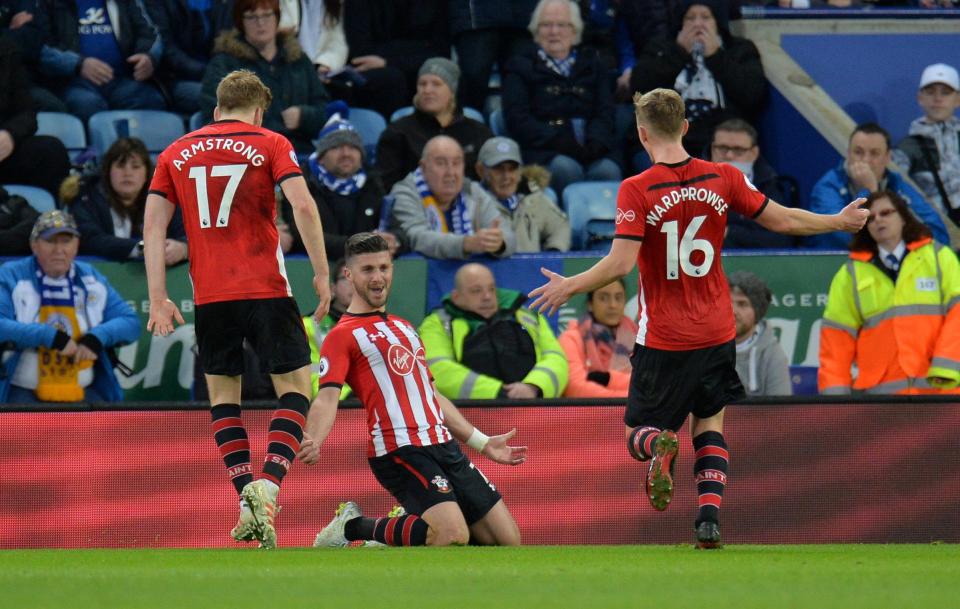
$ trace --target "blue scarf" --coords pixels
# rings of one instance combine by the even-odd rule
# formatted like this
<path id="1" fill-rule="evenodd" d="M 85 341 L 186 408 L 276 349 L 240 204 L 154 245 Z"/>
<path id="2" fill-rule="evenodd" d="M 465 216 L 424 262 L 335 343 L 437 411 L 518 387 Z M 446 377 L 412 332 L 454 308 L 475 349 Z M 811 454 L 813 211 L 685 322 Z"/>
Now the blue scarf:
<path id="1" fill-rule="evenodd" d="M 441 211 L 435 198 L 424 178 L 421 168 L 418 167 L 414 172 L 415 184 L 421 199 L 428 221 L 432 230 L 444 233 L 452 233 L 460 235 L 469 235 L 474 233 L 471 218 L 462 192 L 458 194 L 455 200 L 447 212 Z"/>
<path id="2" fill-rule="evenodd" d="M 308 164 L 312 172 L 323 185 L 333 192 L 340 195 L 347 196 L 354 194 L 360 191 L 365 184 L 367 177 L 365 172 L 362 167 L 357 173 L 348 178 L 338 178 L 326 170 L 318 161 L 318 156 L 316 152 L 311 154 L 308 160 Z"/>
<path id="3" fill-rule="evenodd" d="M 548 68 L 560 75 L 564 77 L 569 78 L 576 60 L 577 53 L 576 49 L 571 50 L 570 54 L 564 59 L 558 60 L 548 55 L 542 48 L 538 48 L 538 55 Z"/>
<path id="4" fill-rule="evenodd" d="M 519 204 L 521 197 L 518 193 L 514 193 L 514 194 L 506 199 L 500 199 L 499 202 L 511 212 L 511 214 L 515 212 Z"/>

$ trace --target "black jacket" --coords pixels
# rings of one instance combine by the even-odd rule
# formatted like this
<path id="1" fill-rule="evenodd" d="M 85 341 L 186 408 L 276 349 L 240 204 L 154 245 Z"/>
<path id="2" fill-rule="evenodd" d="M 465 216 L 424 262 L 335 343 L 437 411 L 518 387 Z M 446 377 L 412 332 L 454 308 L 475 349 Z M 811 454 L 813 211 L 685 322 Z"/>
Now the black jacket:
<path id="1" fill-rule="evenodd" d="M 423 61 L 431 57 L 438 56 L 450 57 L 447 12 L 447 0 L 350 0 L 344 3 L 343 16 L 343 26 L 349 49 L 349 59 L 366 55 L 377 55 L 383 57 L 389 66 L 400 68 L 412 83 Z"/>
<path id="2" fill-rule="evenodd" d="M 376 166 L 387 190 L 403 179 L 418 166 L 423 149 L 428 140 L 438 135 L 448 135 L 459 142 L 464 151 L 466 177 L 477 181 L 475 165 L 480 148 L 486 140 L 493 136 L 491 130 L 483 123 L 466 117 L 459 111 L 449 126 L 443 128 L 433 115 L 415 109 L 414 113 L 389 124 L 386 130 L 382 133 L 377 145 Z"/>
<path id="3" fill-rule="evenodd" d="M 99 180 L 93 179 L 82 186 L 79 196 L 70 206 L 70 211 L 73 215 L 81 233 L 79 254 L 99 256 L 110 260 L 123 261 L 130 259 L 129 255 L 136 244 L 142 240 L 142 218 L 138 221 L 134 221 L 131 230 L 131 237 L 127 238 L 119 237 L 114 234 L 114 225 L 107 196 Z M 186 241 L 180 208 L 178 207 L 175 212 L 167 231 L 168 238 Z"/>
<path id="4" fill-rule="evenodd" d="M 41 54 L 40 67 L 43 74 L 53 79 L 67 79 L 76 75 L 83 58 L 80 54 L 80 36 L 78 30 L 77 4 L 70 0 L 39 0 L 39 9 L 35 18 L 43 36 L 45 45 Z M 138 53 L 145 53 L 151 57 L 155 69 L 159 68 L 162 56 L 163 46 L 160 33 L 139 0 L 117 0 L 119 28 L 120 36 L 117 40 L 121 55 L 125 58 Z"/>
<path id="5" fill-rule="evenodd" d="M 29 83 L 27 75 L 19 59 L 19 55 L 16 44 L 6 36 L 0 36 L 0 130 L 7 130 L 11 135 L 15 144 L 27 137 L 34 135 L 37 129 L 36 113 L 29 91 Z"/>
<path id="6" fill-rule="evenodd" d="M 747 218 L 736 212 L 730 210 L 727 225 L 728 231 L 724 240 L 724 248 L 776 248 L 785 249 L 794 247 L 796 243 L 795 238 L 790 235 L 785 235 L 768 230 L 752 220 Z M 790 206 L 790 202 L 784 200 L 784 196 L 777 181 L 777 175 L 772 166 L 761 157 L 754 162 L 753 168 L 754 174 L 752 182 L 758 190 L 772 200 L 784 206 Z"/>
<path id="7" fill-rule="evenodd" d="M 377 230 L 380 224 L 381 208 L 385 192 L 382 184 L 373 172 L 368 172 L 366 184 L 354 195 L 338 195 L 319 182 L 306 162 L 302 168 L 310 192 L 316 203 L 323 227 L 326 256 L 331 263 L 344 257 L 344 248 L 346 240 L 355 233 Z M 282 202 L 281 215 L 287 223 L 294 238 L 292 253 L 306 253 L 305 248 L 293 218 L 293 209 L 285 197 Z"/>
<path id="8" fill-rule="evenodd" d="M 0 0 L 0 33 L 9 36 L 19 49 L 21 60 L 33 67 L 39 59 L 43 43 L 43 36 L 37 25 L 37 0 Z M 34 19 L 27 23 L 15 29 L 9 29 L 9 23 L 13 16 L 20 12 L 27 12 L 34 15 Z"/>
<path id="9" fill-rule="evenodd" d="M 232 0 L 211 0 L 208 23 L 208 29 L 205 29 L 203 20 L 198 12 L 190 9 L 186 0 L 155 0 L 146 3 L 148 12 L 162 35 L 164 44 L 162 74 L 165 79 L 198 81 L 202 79 L 206 65 L 211 57 L 214 40 L 219 33 L 233 28 L 232 14 L 233 4 Z"/>
<path id="10" fill-rule="evenodd" d="M 569 78 L 563 77 L 547 67 L 537 54 L 538 46 L 531 44 L 523 53 L 513 57 L 507 65 L 503 84 L 502 101 L 507 127 L 512 137 L 521 145 L 524 164 L 547 164 L 560 152 L 583 163 L 591 162 L 608 155 L 615 147 L 613 85 L 609 72 L 602 67 L 597 52 L 588 48 L 578 48 L 576 60 Z M 580 146 L 575 139 L 570 118 L 582 118 L 586 120 L 584 145 Z"/>
<path id="11" fill-rule="evenodd" d="M 493 28 L 513 28 L 526 29 L 533 11 L 537 4 L 538 0 L 449 0 L 449 20 L 451 33 L 454 37 L 460 32 Z"/>

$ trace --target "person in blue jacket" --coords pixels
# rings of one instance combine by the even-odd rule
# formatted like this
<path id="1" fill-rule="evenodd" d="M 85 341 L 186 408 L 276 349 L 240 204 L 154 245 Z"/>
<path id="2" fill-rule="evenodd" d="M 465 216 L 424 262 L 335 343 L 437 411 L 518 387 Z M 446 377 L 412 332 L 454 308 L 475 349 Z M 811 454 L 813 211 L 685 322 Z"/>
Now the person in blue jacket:
<path id="1" fill-rule="evenodd" d="M 92 265 L 75 260 L 79 245 L 79 232 L 73 218 L 66 212 L 56 210 L 42 213 L 29 236 L 33 256 L 9 262 L 0 267 L 0 403 L 107 401 L 120 401 L 124 397 L 112 368 L 108 350 L 137 340 L 140 334 L 139 321 L 133 309 Z"/>
<path id="2" fill-rule="evenodd" d="M 832 214 L 840 211 L 849 200 L 867 196 L 871 193 L 884 190 L 896 192 L 907 201 L 911 210 L 921 222 L 930 229 L 935 240 L 943 244 L 950 244 L 949 237 L 940 215 L 924 198 L 922 194 L 905 181 L 903 177 L 886 169 L 891 161 L 891 139 L 888 132 L 875 123 L 864 123 L 855 128 L 849 140 L 847 158 L 841 165 L 827 172 L 814 186 L 810 201 L 810 211 L 821 214 Z M 845 233 L 830 233 L 807 238 L 807 245 L 812 248 L 842 250 L 848 250 L 851 236 Z"/>

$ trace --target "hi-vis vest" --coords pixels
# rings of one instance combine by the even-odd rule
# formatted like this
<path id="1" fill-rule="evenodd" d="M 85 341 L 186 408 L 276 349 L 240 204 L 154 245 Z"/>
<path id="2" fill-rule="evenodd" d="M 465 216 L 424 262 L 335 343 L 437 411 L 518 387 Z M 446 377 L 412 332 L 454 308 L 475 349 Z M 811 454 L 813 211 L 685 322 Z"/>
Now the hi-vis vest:
<path id="1" fill-rule="evenodd" d="M 321 323 L 317 323 L 313 315 L 303 316 L 303 322 L 307 335 L 310 348 L 311 368 L 311 401 L 318 394 L 320 351 L 321 346 L 325 338 L 329 332 L 336 323 L 330 315 L 326 315 L 323 319 Z M 350 388 L 344 384 L 340 394 L 340 399 L 346 398 L 351 392 Z"/>
<path id="2" fill-rule="evenodd" d="M 957 387 L 960 376 L 960 264 L 952 251 L 928 238 L 909 244 L 896 282 L 871 262 L 873 254 L 866 252 L 852 252 L 849 259 L 833 278 L 821 329 L 819 387 L 822 394 L 845 394 L 854 389 L 879 394 L 902 393 L 960 393 Z M 931 377 L 950 379 L 947 385 L 935 388 L 927 380 Z M 856 363 L 858 376 L 852 381 L 851 366 Z"/>

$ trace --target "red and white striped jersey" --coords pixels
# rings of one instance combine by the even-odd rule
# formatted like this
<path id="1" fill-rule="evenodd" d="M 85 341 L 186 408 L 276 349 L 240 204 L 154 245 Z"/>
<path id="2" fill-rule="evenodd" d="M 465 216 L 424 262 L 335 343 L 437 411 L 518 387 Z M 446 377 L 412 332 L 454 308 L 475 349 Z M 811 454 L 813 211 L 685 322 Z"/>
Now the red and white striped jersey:
<path id="1" fill-rule="evenodd" d="M 444 417 L 433 391 L 433 379 L 426 363 L 423 345 L 414 327 L 406 320 L 389 314 L 376 312 L 365 314 L 345 313 L 323 341 L 319 366 L 319 387 L 341 387 L 345 382 L 351 387 L 366 409 L 369 434 L 368 456 L 382 456 L 403 446 L 426 446 L 444 443 L 454 439 L 444 423 Z"/>

